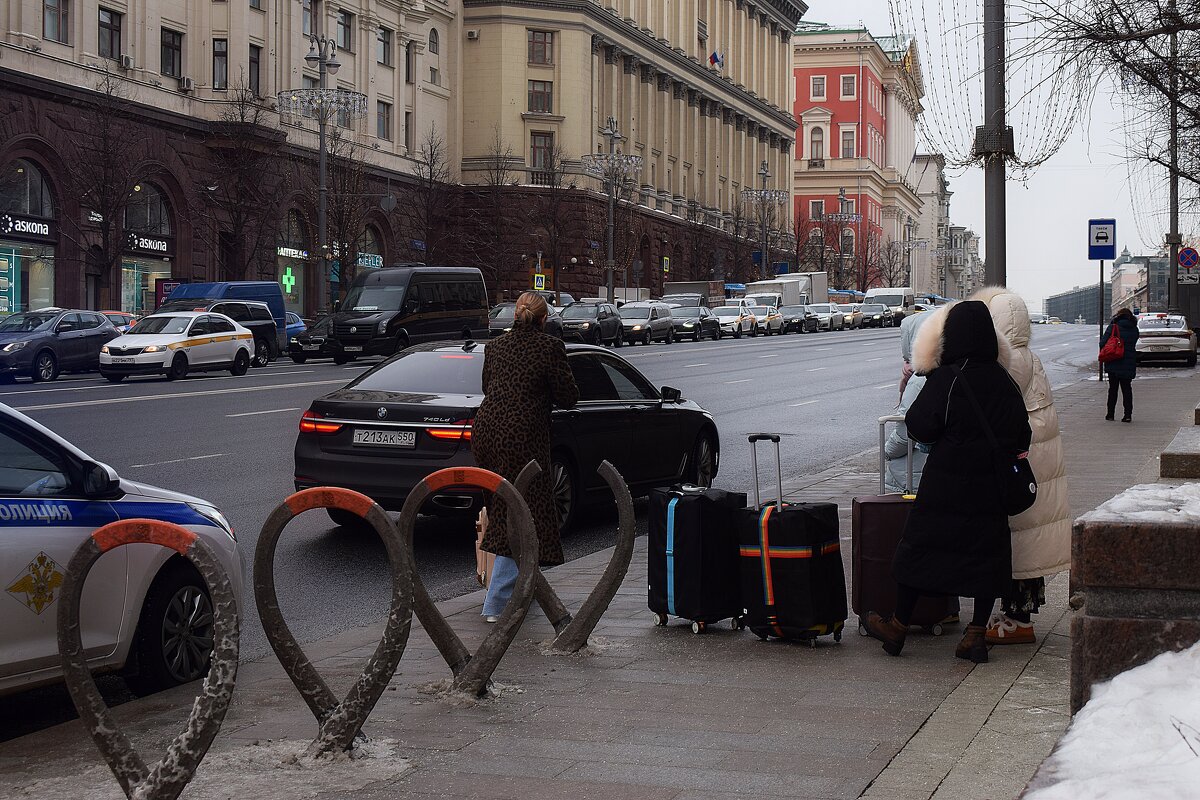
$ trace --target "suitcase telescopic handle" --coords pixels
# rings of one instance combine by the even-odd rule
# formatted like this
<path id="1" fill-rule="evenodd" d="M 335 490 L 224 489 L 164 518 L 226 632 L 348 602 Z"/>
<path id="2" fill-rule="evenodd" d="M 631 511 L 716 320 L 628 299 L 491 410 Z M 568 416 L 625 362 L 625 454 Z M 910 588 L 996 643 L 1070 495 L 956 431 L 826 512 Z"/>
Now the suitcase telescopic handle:
<path id="1" fill-rule="evenodd" d="M 756 433 L 748 435 L 748 440 L 751 445 L 751 452 L 752 470 L 754 474 L 754 490 L 755 508 L 760 511 L 763 506 L 760 495 L 759 478 L 757 463 L 757 442 L 766 440 L 774 443 L 776 459 L 777 491 L 776 510 L 781 512 L 783 508 L 782 473 L 780 450 L 781 435 L 773 433 Z"/>
<path id="2" fill-rule="evenodd" d="M 879 418 L 879 439 L 880 495 L 885 494 L 886 460 L 885 461 L 886 428 L 889 423 L 903 423 L 906 418 L 902 415 L 890 415 Z M 906 476 L 905 493 L 910 495 L 913 491 L 913 463 L 914 445 L 912 439 L 908 436 L 908 450 L 906 464 Z"/>

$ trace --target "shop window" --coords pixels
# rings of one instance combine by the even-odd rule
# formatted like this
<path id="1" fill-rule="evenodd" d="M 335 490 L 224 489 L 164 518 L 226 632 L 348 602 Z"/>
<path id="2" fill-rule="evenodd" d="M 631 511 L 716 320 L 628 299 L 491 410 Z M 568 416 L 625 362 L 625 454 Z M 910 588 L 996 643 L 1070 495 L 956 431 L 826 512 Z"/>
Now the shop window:
<path id="1" fill-rule="evenodd" d="M 554 64 L 553 53 L 553 32 L 531 30 L 527 31 L 528 52 L 528 60 L 529 64 L 548 65 Z"/>
<path id="2" fill-rule="evenodd" d="M 47 218 L 54 217 L 55 211 L 51 188 L 42 171 L 36 164 L 25 159 L 17 159 L 6 166 L 0 177 L 0 212 Z"/>
<path id="3" fill-rule="evenodd" d="M 183 34 L 166 28 L 161 28 L 161 65 L 160 72 L 164 75 L 177 78 L 182 76 Z"/>
<path id="4" fill-rule="evenodd" d="M 382 240 L 375 226 L 367 226 L 357 245 L 356 266 L 360 269 L 371 269 L 383 267 L 384 263 Z"/>
<path id="5" fill-rule="evenodd" d="M 112 59 L 119 59 L 121 54 L 121 31 L 123 14 L 101 7 L 99 11 L 98 22 L 98 49 L 101 57 Z"/>
<path id="6" fill-rule="evenodd" d="M 70 0 L 44 0 L 43 13 L 43 37 L 48 40 L 65 44 L 69 43 L 69 6 Z"/>
<path id="7" fill-rule="evenodd" d="M 212 87 L 216 90 L 224 90 L 228 88 L 228 39 L 213 39 L 213 76 Z"/>

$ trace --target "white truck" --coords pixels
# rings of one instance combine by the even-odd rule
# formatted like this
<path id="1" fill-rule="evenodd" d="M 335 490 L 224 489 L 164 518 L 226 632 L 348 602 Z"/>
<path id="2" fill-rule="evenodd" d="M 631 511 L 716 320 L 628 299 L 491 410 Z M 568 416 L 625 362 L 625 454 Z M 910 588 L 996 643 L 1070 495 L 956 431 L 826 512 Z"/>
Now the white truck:
<path id="1" fill-rule="evenodd" d="M 773 279 L 750 283 L 746 285 L 745 303 L 749 305 L 765 305 L 778 307 L 828 302 L 828 286 L 826 273 L 820 271 L 814 273 L 793 273 L 780 275 Z"/>
<path id="2" fill-rule="evenodd" d="M 702 300 L 698 303 L 687 303 L 691 305 L 702 305 L 710 307 L 717 307 L 725 304 L 725 290 L 723 281 L 675 281 L 664 283 L 663 292 L 663 297 L 666 302 L 670 302 L 670 297 L 697 296 Z"/>
<path id="3" fill-rule="evenodd" d="M 647 288 L 623 287 L 614 287 L 614 300 L 617 305 L 623 305 L 623 303 L 645 301 L 650 299 L 650 290 Z M 607 302 L 607 288 L 601 285 L 596 292 L 595 297 L 600 298 L 602 302 Z"/>

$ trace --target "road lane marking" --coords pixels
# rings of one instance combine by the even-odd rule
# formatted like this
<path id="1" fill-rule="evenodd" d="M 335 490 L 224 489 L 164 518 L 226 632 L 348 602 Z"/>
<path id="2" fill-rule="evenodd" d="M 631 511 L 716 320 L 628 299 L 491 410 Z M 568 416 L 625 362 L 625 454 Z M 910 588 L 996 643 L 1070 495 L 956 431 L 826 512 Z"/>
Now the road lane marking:
<path id="1" fill-rule="evenodd" d="M 753 379 L 740 379 L 738 380 L 726 381 L 725 384 L 736 384 L 751 381 Z"/>
<path id="2" fill-rule="evenodd" d="M 866 359 L 867 364 L 868 363 L 877 361 L 882 360 L 883 357 L 878 357 L 874 358 Z"/>
<path id="3" fill-rule="evenodd" d="M 766 354 L 758 356 L 760 358 L 767 358 L 778 357 L 779 354 L 775 353 L 771 354 Z"/>
<path id="4" fill-rule="evenodd" d="M 819 347 L 814 349 L 817 351 L 826 351 L 831 350 L 834 348 L 830 347 Z"/>
<path id="5" fill-rule="evenodd" d="M 686 369 L 691 368 L 708 366 L 708 363 L 698 363 L 685 365 L 682 367 Z"/>
<path id="6" fill-rule="evenodd" d="M 797 407 L 804 406 L 812 404 L 819 402 L 818 400 L 808 400 L 800 403 L 790 404 L 790 407 Z"/>
<path id="7" fill-rule="evenodd" d="M 222 453 L 213 454 L 169 460 L 165 461 L 131 465 L 131 468 L 138 468 L 158 466 L 171 464 L 210 459 L 229 455 Z"/>
<path id="8" fill-rule="evenodd" d="M 164 380 L 155 383 L 144 382 L 122 383 L 118 384 L 106 381 L 89 386 L 77 387 L 55 388 L 35 389 L 1 396 L 14 397 L 27 394 L 87 391 L 98 389 L 127 389 L 141 385 L 161 385 L 168 382 Z M 237 376 L 213 377 L 195 376 L 207 383 L 223 380 L 243 379 L 247 376 Z M 303 370 L 287 372 L 275 372 L 271 375 L 286 375 L 311 374 L 315 370 Z M 254 377 L 252 373 L 249 377 Z"/>
<path id="9" fill-rule="evenodd" d="M 895 388 L 898 384 L 892 383 L 875 387 L 876 389 L 881 390 L 892 388 Z"/>
<path id="10" fill-rule="evenodd" d="M 811 368 L 806 371 L 811 372 L 821 371 L 826 369 L 826 367 L 819 367 L 815 368 Z"/>
<path id="11" fill-rule="evenodd" d="M 26 411 L 36 411 L 148 401 L 214 395 L 267 391 L 272 390 L 337 384 L 344 385 L 344 380 L 332 380 L 221 389 L 208 391 L 185 392 L 159 395 L 143 395 L 119 398 L 110 398 L 95 400 L 26 406 L 9 406 L 15 410 Z"/>
<path id="12" fill-rule="evenodd" d="M 293 412 L 301 409 L 297 408 L 286 408 L 284 409 L 267 410 L 263 411 L 246 412 L 224 415 L 228 418 L 234 418 L 259 415 Z"/>

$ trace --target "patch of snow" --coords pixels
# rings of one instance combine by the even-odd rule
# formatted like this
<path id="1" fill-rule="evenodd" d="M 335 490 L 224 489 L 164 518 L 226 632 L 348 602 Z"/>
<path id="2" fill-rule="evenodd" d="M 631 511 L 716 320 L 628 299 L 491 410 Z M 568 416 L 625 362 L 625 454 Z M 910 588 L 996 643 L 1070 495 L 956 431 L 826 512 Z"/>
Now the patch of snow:
<path id="1" fill-rule="evenodd" d="M 486 697 L 477 697 L 455 689 L 451 677 L 439 681 L 418 685 L 414 687 L 419 694 L 428 695 L 456 707 L 473 707 L 489 703 L 505 694 L 525 694 L 525 688 L 517 685 L 504 684 L 493 680 L 488 683 Z"/>
<path id="2" fill-rule="evenodd" d="M 1163 654 L 1092 689 L 1092 698 L 1081 710 L 1043 768 L 1044 775 L 1058 782 L 1027 794 L 1029 800 L 1191 800 L 1196 797 L 1200 779 L 1200 643 L 1183 652 Z"/>
<path id="3" fill-rule="evenodd" d="M 359 743 L 351 752 L 316 758 L 306 756 L 309 741 L 287 740 L 256 742 L 220 752 L 211 751 L 200 766 L 192 783 L 180 794 L 181 800 L 227 800 L 232 797 L 253 797 L 257 800 L 305 800 L 331 791 L 354 792 L 375 783 L 397 779 L 413 768 L 409 761 L 398 756 L 399 742 L 388 739 L 376 739 Z M 98 764 L 73 775 L 34 780 L 4 796 L 18 798 L 85 797 L 89 800 L 124 800 L 125 796 L 108 768 Z"/>
<path id="4" fill-rule="evenodd" d="M 570 653 L 554 649 L 552 640 L 535 643 L 539 652 L 542 656 L 558 656 L 562 657 L 587 656 L 601 655 L 611 649 L 628 647 L 628 643 L 615 641 L 594 635 L 589 637 L 585 646 L 578 651 Z"/>
<path id="5" fill-rule="evenodd" d="M 1200 483 L 1186 483 L 1177 486 L 1158 484 L 1145 484 L 1134 486 L 1107 501 L 1091 512 L 1082 518 L 1090 522 L 1130 522 L 1200 524 Z"/>

